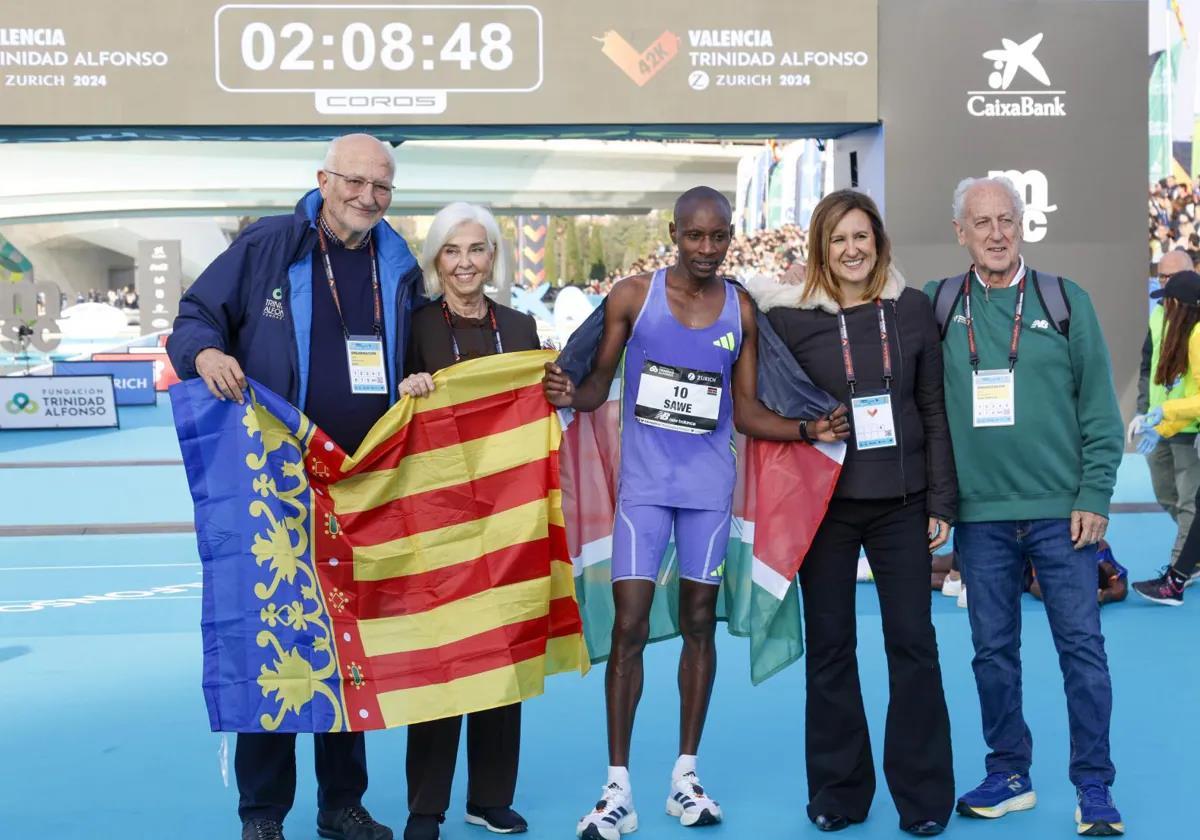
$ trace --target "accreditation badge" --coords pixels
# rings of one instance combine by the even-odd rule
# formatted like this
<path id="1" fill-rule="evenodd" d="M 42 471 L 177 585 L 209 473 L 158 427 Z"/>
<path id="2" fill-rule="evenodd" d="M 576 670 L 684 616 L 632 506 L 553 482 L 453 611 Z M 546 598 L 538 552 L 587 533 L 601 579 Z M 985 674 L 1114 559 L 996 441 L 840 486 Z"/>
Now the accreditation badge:
<path id="1" fill-rule="evenodd" d="M 638 422 L 655 427 L 692 434 L 705 434 L 715 430 L 718 422 L 723 378 L 722 373 L 690 369 L 662 364 L 648 360 L 643 363 L 634 415 Z"/>
<path id="2" fill-rule="evenodd" d="M 855 441 L 858 451 L 896 446 L 897 439 L 890 392 L 876 395 L 865 395 L 851 399 Z"/>
<path id="3" fill-rule="evenodd" d="M 1009 370 L 980 370 L 972 378 L 973 426 L 977 428 L 1008 426 L 1015 426 L 1015 373 Z"/>
<path id="4" fill-rule="evenodd" d="M 351 336 L 346 340 L 351 390 L 352 394 L 387 394 L 387 378 L 382 339 L 377 336 Z"/>

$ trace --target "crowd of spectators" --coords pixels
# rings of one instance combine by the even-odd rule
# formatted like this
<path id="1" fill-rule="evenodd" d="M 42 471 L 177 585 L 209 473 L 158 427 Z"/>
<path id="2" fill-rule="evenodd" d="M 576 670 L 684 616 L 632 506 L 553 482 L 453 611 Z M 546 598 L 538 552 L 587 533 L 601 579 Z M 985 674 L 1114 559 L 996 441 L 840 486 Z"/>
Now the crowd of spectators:
<path id="1" fill-rule="evenodd" d="M 105 304 L 121 309 L 137 309 L 139 304 L 139 298 L 135 289 L 131 284 L 118 289 L 112 289 L 102 290 L 90 289 L 86 292 L 80 291 L 76 293 L 74 303 L 78 304 L 88 302 Z M 63 306 L 68 305 L 67 295 L 63 295 Z"/>
<path id="2" fill-rule="evenodd" d="M 776 229 L 757 231 L 749 235 L 738 234 L 734 238 L 722 267 L 724 273 L 743 279 L 760 274 L 780 275 L 797 261 L 803 262 L 807 257 L 807 232 L 797 225 L 787 224 Z M 659 243 L 652 254 L 637 260 L 622 269 L 611 272 L 603 281 L 592 281 L 587 291 L 597 294 L 606 294 L 617 280 L 623 277 L 656 270 L 671 265 L 676 257 L 674 247 L 666 243 Z"/>
<path id="3" fill-rule="evenodd" d="M 1200 259 L 1200 234 L 1198 230 L 1197 205 L 1200 201 L 1200 180 L 1193 186 L 1179 182 L 1172 176 L 1150 185 L 1148 204 L 1149 250 L 1150 262 L 1155 265 L 1165 253 L 1179 249 L 1186 250 L 1195 262 Z"/>

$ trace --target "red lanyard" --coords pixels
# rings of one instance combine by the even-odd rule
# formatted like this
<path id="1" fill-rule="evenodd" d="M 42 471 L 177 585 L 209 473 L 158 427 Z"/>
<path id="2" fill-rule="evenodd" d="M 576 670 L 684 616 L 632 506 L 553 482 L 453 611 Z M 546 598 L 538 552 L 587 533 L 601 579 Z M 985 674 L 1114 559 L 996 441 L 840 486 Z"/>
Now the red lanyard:
<path id="1" fill-rule="evenodd" d="M 344 337 L 349 340 L 350 334 L 343 317 L 340 301 L 333 273 L 325 231 L 323 218 L 317 228 L 318 238 L 323 259 L 326 276 L 332 298 L 343 329 Z M 380 286 L 377 270 L 373 237 L 368 240 L 368 250 L 370 259 L 373 305 L 373 329 L 376 337 L 382 337 L 382 312 Z"/>
<path id="2" fill-rule="evenodd" d="M 454 359 L 456 363 L 463 359 L 455 333 L 450 310 L 444 296 L 441 304 L 442 311 L 449 330 Z M 491 300 L 487 300 L 487 311 L 493 336 L 496 355 L 503 353 L 503 348 L 496 318 L 494 305 Z"/>
<path id="3" fill-rule="evenodd" d="M 857 381 L 850 346 L 844 313 L 839 309 L 838 316 L 840 337 L 846 378 L 851 396 L 855 394 Z M 876 300 L 883 366 L 883 377 L 885 386 L 889 391 L 892 378 L 892 366 L 884 308 L 881 300 Z"/>
<path id="4" fill-rule="evenodd" d="M 973 264 L 965 276 L 963 292 L 964 314 L 966 321 L 970 363 L 973 369 L 977 374 L 980 362 L 975 336 L 971 307 L 971 298 L 972 278 L 976 276 Z M 1021 334 L 1021 328 L 1027 275 L 1023 275 L 1018 284 L 1017 301 L 1013 319 L 1013 324 L 1009 356 L 1009 373 L 1013 371 L 1018 360 L 1018 352 Z"/>

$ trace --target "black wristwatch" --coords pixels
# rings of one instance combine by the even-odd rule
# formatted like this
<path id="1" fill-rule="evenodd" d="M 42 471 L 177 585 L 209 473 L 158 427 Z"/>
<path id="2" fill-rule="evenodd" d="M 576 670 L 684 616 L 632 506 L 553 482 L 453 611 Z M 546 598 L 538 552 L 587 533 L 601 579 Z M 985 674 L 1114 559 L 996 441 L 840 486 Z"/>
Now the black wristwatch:
<path id="1" fill-rule="evenodd" d="M 811 445 L 815 442 L 810 435 L 807 427 L 808 419 L 803 419 L 799 421 L 799 431 L 802 440 Z"/>

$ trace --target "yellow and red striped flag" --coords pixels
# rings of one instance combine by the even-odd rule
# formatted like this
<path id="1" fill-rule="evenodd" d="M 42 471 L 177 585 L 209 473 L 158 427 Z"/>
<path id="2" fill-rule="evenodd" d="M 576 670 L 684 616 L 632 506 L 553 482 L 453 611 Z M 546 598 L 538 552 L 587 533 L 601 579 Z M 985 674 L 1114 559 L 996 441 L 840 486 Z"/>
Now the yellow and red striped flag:
<path id="1" fill-rule="evenodd" d="M 194 500 L 205 587 L 202 624 L 205 652 L 204 687 L 213 729 L 228 731 L 344 731 L 392 727 L 519 702 L 542 692 L 545 675 L 588 668 L 564 527 L 558 465 L 561 425 L 540 391 L 544 364 L 554 353 L 530 350 L 469 361 L 435 374 L 433 395 L 399 402 L 375 425 L 356 453 L 347 454 L 286 401 L 255 384 L 245 407 L 213 400 L 199 379 L 171 389 L 176 421 Z"/>

